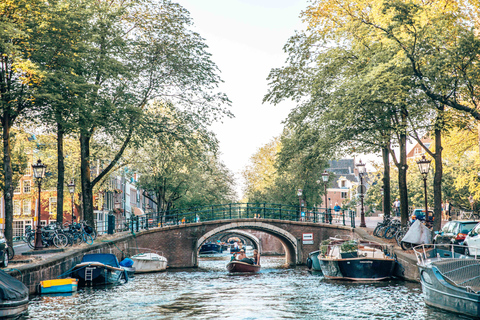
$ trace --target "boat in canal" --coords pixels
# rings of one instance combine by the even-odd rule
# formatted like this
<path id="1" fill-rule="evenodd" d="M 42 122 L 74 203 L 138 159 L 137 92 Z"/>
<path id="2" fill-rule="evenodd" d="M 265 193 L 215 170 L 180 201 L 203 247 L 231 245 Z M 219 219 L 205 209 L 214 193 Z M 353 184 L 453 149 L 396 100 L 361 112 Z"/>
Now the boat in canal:
<path id="1" fill-rule="evenodd" d="M 480 260 L 458 253 L 459 249 L 457 245 L 445 244 L 425 244 L 414 247 L 414 251 L 416 256 L 425 303 L 430 306 L 457 313 L 474 317 L 480 317 Z"/>
<path id="2" fill-rule="evenodd" d="M 360 240 L 330 239 L 328 243 L 322 242 L 318 259 L 321 270 L 325 278 L 330 279 L 334 279 L 360 281 L 378 281 L 392 278 L 396 260 L 393 250 L 393 246 L 388 246 L 375 242 Z"/>
<path id="3" fill-rule="evenodd" d="M 163 256 L 163 254 L 159 252 L 154 250 L 144 249 L 143 252 L 137 254 L 129 258 L 134 261 L 135 273 L 140 273 L 159 272 L 167 270 L 167 258 Z"/>
<path id="4" fill-rule="evenodd" d="M 28 310 L 29 296 L 29 290 L 22 282 L 11 276 L 3 270 L 0 270 L 0 319 L 16 317 L 20 315 Z"/>
<path id="5" fill-rule="evenodd" d="M 222 253 L 222 247 L 220 244 L 209 242 L 207 242 L 201 246 L 199 253 L 202 254 L 211 254 Z"/>
<path id="6" fill-rule="evenodd" d="M 73 278 L 65 278 L 61 279 L 57 279 L 47 280 L 40 281 L 40 294 L 50 294 L 65 293 L 69 293 L 76 292 L 78 287 L 78 280 Z"/>
<path id="7" fill-rule="evenodd" d="M 320 254 L 320 250 L 315 251 L 311 252 L 310 252 L 308 256 L 307 261 L 306 263 L 308 268 L 314 271 L 321 271 L 320 263 L 318 258 Z"/>
<path id="8" fill-rule="evenodd" d="M 253 264 L 241 261 L 239 261 L 233 260 L 228 263 L 226 267 L 229 272 L 232 273 L 255 273 L 260 271 L 261 267 L 260 265 Z"/>
<path id="9" fill-rule="evenodd" d="M 117 257 L 113 254 L 108 254 L 98 253 L 96 254 L 88 254 L 84 255 L 81 262 L 72 269 L 72 275 L 79 280 L 78 286 L 101 285 L 115 285 L 121 283 L 121 281 L 128 282 L 128 276 L 126 270 L 120 266 Z"/>

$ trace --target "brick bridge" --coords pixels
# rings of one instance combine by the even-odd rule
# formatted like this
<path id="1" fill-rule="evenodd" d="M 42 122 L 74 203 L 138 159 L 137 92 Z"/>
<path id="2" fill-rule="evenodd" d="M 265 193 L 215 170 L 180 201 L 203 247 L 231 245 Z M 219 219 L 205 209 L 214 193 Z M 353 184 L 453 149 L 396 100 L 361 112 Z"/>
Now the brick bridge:
<path id="1" fill-rule="evenodd" d="M 263 232 L 279 239 L 285 249 L 286 261 L 289 265 L 304 264 L 309 253 L 318 249 L 321 241 L 335 235 L 349 235 L 354 236 L 352 227 L 314 222 L 306 222 L 274 219 L 240 218 L 191 223 L 169 226 L 142 231 L 135 234 L 135 245 L 140 248 L 148 248 L 160 251 L 168 258 L 170 268 L 198 267 L 198 253 L 200 248 L 209 238 L 222 233 L 238 231 L 243 237 L 249 234 L 243 230 L 255 230 Z M 303 244 L 303 236 L 307 232 L 313 234 L 313 244 Z M 252 236 L 248 238 L 262 251 L 262 240 Z"/>

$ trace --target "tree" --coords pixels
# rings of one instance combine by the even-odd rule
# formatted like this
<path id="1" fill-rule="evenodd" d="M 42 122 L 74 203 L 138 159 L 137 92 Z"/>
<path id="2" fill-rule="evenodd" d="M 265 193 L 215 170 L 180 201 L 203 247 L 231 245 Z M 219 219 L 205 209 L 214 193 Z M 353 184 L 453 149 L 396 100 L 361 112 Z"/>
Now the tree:
<path id="1" fill-rule="evenodd" d="M 12 162 L 11 130 L 20 115 L 33 106 L 34 98 L 34 87 L 41 79 L 42 75 L 37 65 L 29 59 L 32 49 L 32 43 L 43 18 L 43 10 L 47 6 L 46 2 L 34 0 L 21 0 L 17 1 L 7 0 L 0 3 L 0 14 L 2 18 L 0 22 L 0 115 L 2 127 L 3 153 L 4 194 L 5 204 L 5 236 L 7 241 L 11 246 L 13 239 L 13 205 L 12 201 L 14 188 Z"/>

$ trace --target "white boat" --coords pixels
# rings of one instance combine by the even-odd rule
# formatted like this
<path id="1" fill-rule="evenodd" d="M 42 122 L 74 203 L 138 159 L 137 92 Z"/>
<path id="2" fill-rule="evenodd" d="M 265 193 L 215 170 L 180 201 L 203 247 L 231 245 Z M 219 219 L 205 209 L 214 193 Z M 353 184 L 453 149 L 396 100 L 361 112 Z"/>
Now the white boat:
<path id="1" fill-rule="evenodd" d="M 129 258 L 134 261 L 135 273 L 141 273 L 154 272 L 165 271 L 167 267 L 167 258 L 162 255 L 164 254 L 157 252 L 150 250 L 150 252 L 145 252 L 139 253 Z"/>

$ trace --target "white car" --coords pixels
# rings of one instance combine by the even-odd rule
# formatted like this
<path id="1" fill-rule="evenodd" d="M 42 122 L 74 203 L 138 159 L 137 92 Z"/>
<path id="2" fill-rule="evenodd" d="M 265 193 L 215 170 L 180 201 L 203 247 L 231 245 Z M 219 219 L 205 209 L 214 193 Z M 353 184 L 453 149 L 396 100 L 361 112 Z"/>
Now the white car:
<path id="1" fill-rule="evenodd" d="M 480 223 L 478 223 L 467 235 L 464 240 L 463 244 L 466 248 L 465 249 L 465 254 L 468 255 L 480 256 Z"/>

